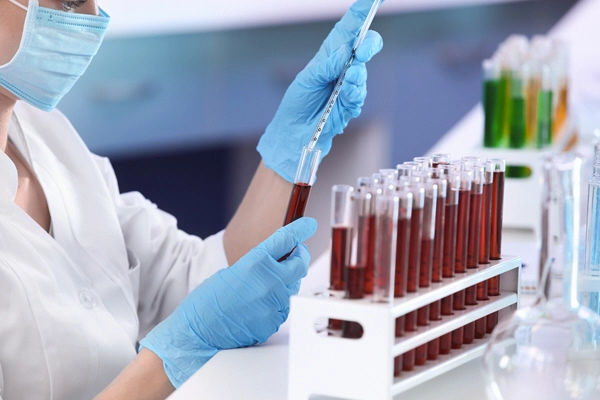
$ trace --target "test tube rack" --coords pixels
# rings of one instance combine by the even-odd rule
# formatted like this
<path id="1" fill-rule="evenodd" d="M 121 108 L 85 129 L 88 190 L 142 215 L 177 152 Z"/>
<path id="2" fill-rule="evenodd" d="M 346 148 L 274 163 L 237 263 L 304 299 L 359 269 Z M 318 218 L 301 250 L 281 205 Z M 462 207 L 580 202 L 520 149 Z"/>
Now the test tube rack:
<path id="1" fill-rule="evenodd" d="M 420 288 L 417 293 L 409 293 L 404 297 L 395 299 L 392 303 L 374 303 L 370 297 L 358 300 L 344 299 L 326 292 L 293 297 L 291 301 L 292 310 L 290 340 L 288 400 L 307 400 L 314 395 L 353 399 L 389 399 L 482 355 L 490 335 L 462 347 L 421 366 L 415 366 L 413 371 L 401 373 L 400 377 L 394 378 L 393 373 L 395 357 L 493 312 L 499 311 L 499 319 L 518 308 L 520 293 L 520 275 L 521 257 L 503 256 L 501 260 L 469 270 L 465 273 L 432 285 L 428 288 Z M 395 322 L 397 318 L 424 306 L 498 275 L 500 279 L 501 296 L 492 297 L 462 311 L 454 311 L 454 315 L 442 317 L 441 321 L 431 321 L 429 326 L 420 328 L 415 332 L 408 332 L 401 338 L 395 338 Z M 365 332 L 359 340 L 319 334 L 315 327 L 315 322 L 324 318 L 359 322 Z"/>

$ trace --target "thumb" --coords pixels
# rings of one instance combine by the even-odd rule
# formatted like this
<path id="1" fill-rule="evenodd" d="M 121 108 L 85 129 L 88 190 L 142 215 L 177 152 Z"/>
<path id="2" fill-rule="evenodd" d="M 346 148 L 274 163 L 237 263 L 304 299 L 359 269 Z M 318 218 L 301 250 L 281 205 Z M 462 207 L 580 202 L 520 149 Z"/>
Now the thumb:
<path id="1" fill-rule="evenodd" d="M 264 249 L 271 257 L 273 257 L 276 261 L 291 251 L 295 247 L 309 238 L 316 232 L 317 226 L 317 222 L 312 218 L 303 217 L 279 229 L 272 235 L 256 247 Z"/>
<path id="2" fill-rule="evenodd" d="M 308 266 L 310 262 L 310 254 L 306 246 L 300 243 L 295 249 L 289 258 L 279 263 L 278 268 L 279 275 L 288 288 L 295 283 L 298 282 L 307 275 L 308 270 Z"/>

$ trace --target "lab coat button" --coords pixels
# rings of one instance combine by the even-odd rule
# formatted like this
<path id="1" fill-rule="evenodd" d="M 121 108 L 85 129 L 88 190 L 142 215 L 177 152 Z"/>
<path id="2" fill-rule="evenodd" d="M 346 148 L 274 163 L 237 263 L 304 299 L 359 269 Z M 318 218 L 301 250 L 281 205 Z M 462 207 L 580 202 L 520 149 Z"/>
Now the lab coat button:
<path id="1" fill-rule="evenodd" d="M 89 309 L 95 307 L 96 303 L 94 295 L 91 291 L 87 290 L 83 290 L 79 292 L 79 300 L 83 307 Z"/>

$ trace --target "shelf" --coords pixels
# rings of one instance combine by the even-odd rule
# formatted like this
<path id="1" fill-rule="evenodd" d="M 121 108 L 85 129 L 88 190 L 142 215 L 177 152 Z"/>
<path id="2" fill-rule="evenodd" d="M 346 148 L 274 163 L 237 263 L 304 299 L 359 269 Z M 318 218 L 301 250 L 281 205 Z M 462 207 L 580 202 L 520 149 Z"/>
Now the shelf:
<path id="1" fill-rule="evenodd" d="M 408 372 L 402 371 L 401 376 L 395 379 L 391 391 L 392 395 L 396 395 L 413 388 L 425 382 L 483 355 L 490 335 L 486 335 L 483 339 L 477 339 L 472 343 L 468 345 L 463 345 L 461 349 L 453 350 L 447 355 L 439 355 L 437 360 L 433 361 L 428 360 L 426 364 L 422 366 L 415 366 L 413 371 Z"/>
<path id="2" fill-rule="evenodd" d="M 490 297 L 490 300 L 484 301 L 479 301 L 477 305 L 471 306 L 467 306 L 467 310 L 457 311 L 453 311 L 455 315 L 445 316 L 439 321 L 431 321 L 429 326 L 418 327 L 418 330 L 414 332 L 407 332 L 404 337 L 396 339 L 395 343 L 392 349 L 393 356 L 397 356 L 428 342 L 432 340 L 478 319 L 517 303 L 517 293 L 503 292 L 500 296 Z"/>

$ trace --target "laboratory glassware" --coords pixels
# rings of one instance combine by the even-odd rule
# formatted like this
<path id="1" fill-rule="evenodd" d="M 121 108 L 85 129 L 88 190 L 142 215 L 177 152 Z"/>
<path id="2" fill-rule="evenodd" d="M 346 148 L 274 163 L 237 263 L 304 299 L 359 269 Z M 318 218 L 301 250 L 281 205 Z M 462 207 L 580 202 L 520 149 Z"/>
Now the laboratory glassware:
<path id="1" fill-rule="evenodd" d="M 593 177 L 589 183 L 587 211 L 586 247 L 584 267 L 580 275 L 581 304 L 600 315 L 600 160 L 596 160 Z M 600 150 L 600 146 L 596 146 L 596 150 Z"/>
<path id="2" fill-rule="evenodd" d="M 523 148 L 526 144 L 526 97 L 529 78 L 529 64 L 523 62 L 522 64 L 512 65 L 511 78 L 511 105 L 510 126 L 509 147 L 514 148 Z"/>
<path id="3" fill-rule="evenodd" d="M 431 156 L 430 162 L 432 168 L 436 168 L 441 165 L 446 165 L 450 164 L 451 160 L 451 158 L 450 154 L 444 153 L 436 153 Z"/>
<path id="4" fill-rule="evenodd" d="M 493 59 L 488 59 L 483 61 L 482 65 L 483 71 L 483 97 L 484 119 L 484 146 L 492 148 L 501 147 L 503 140 L 503 136 L 501 124 L 501 101 L 500 70 L 497 61 Z"/>
<path id="5" fill-rule="evenodd" d="M 541 69 L 541 87 L 538 94 L 537 126 L 537 147 L 540 148 L 550 145 L 552 142 L 552 120 L 553 116 L 552 111 L 553 108 L 552 75 L 551 65 L 547 63 L 543 63 Z"/>
<path id="6" fill-rule="evenodd" d="M 373 301 L 390 303 L 394 296 L 394 284 L 396 257 L 396 250 L 397 234 L 399 215 L 399 198 L 396 194 L 395 185 L 391 184 L 385 186 L 381 194 L 376 197 L 375 216 L 376 220 L 375 225 L 375 251 L 374 274 Z"/>
<path id="7" fill-rule="evenodd" d="M 493 165 L 494 173 L 492 187 L 491 226 L 490 249 L 490 260 L 501 260 L 502 229 L 503 211 L 504 189 L 505 174 L 506 164 L 504 159 L 488 159 Z M 496 276 L 488 280 L 488 296 L 500 296 L 500 276 Z M 498 311 L 487 316 L 486 327 L 488 333 L 491 333 L 498 322 Z"/>

